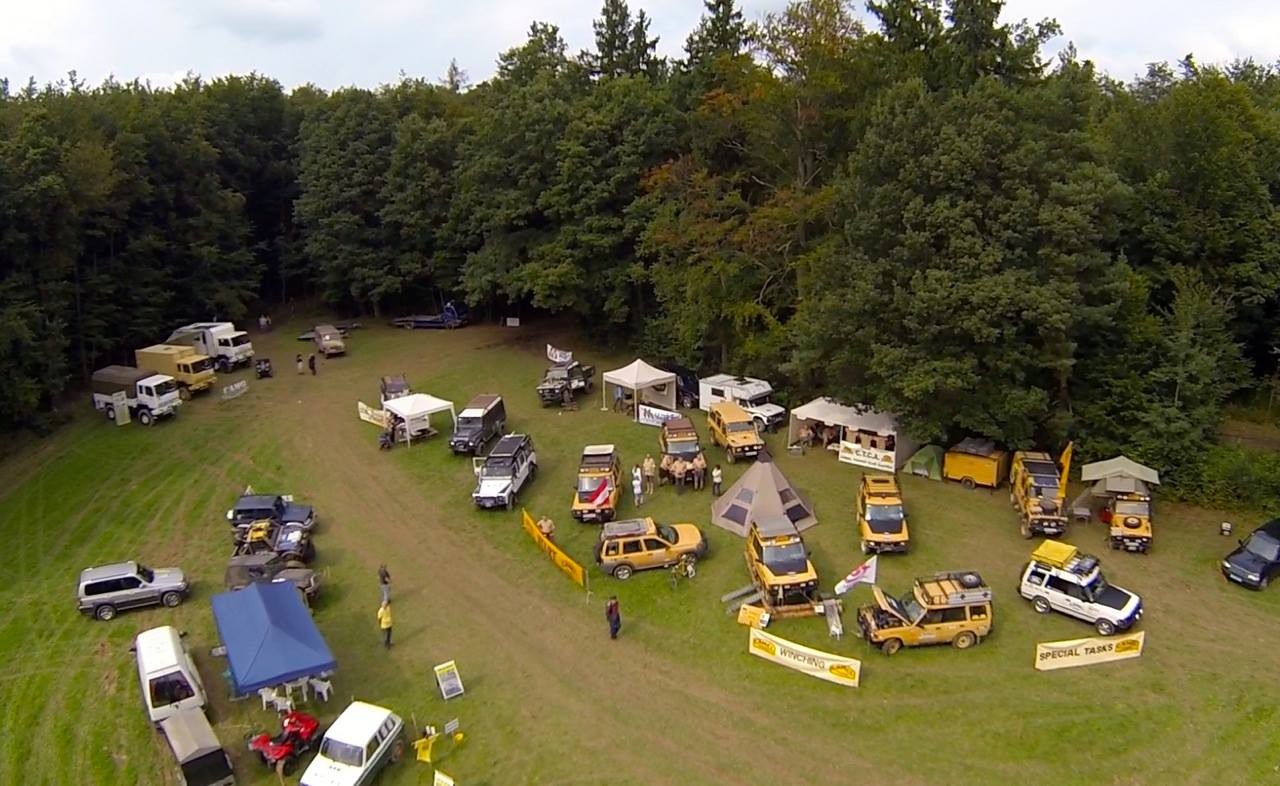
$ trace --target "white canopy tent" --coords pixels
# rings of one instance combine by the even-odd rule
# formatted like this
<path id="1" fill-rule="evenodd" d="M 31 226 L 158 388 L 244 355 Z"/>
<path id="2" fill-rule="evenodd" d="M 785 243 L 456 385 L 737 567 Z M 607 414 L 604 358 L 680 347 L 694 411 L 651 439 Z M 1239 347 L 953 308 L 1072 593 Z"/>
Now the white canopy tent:
<path id="1" fill-rule="evenodd" d="M 825 396 L 791 410 L 787 443 L 794 445 L 798 440 L 800 430 L 805 424 L 831 426 L 839 430 L 839 461 L 890 472 L 894 472 L 913 455 L 920 445 L 899 427 L 895 416 L 862 406 L 847 406 Z"/>
<path id="2" fill-rule="evenodd" d="M 676 375 L 653 366 L 638 358 L 630 364 L 621 368 L 605 372 L 602 377 L 602 409 L 607 409 L 611 392 L 609 388 L 629 390 L 635 395 L 635 417 L 638 417 L 639 404 L 645 402 L 671 410 L 676 410 Z"/>
<path id="3" fill-rule="evenodd" d="M 450 415 L 452 421 L 456 425 L 456 414 L 452 402 L 421 393 L 415 393 L 389 400 L 384 403 L 384 409 L 402 420 L 404 425 L 404 439 L 411 444 L 413 437 L 423 438 L 436 432 L 430 425 L 430 415 L 447 411 Z"/>

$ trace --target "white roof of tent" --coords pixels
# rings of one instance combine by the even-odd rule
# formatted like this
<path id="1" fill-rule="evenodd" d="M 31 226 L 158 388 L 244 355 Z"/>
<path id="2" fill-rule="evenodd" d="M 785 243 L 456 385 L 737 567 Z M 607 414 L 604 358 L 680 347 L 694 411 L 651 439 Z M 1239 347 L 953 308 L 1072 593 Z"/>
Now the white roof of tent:
<path id="1" fill-rule="evenodd" d="M 1111 459 L 1087 464 L 1082 467 L 1082 481 L 1086 482 L 1118 477 L 1126 477 L 1142 481 L 1147 484 L 1156 485 L 1160 483 L 1157 471 L 1136 462 L 1122 455 Z"/>
<path id="2" fill-rule="evenodd" d="M 635 390 L 676 382 L 676 374 L 674 374 L 655 367 L 638 358 L 627 366 L 603 373 L 604 382 Z"/>
<path id="3" fill-rule="evenodd" d="M 895 435 L 898 430 L 897 422 L 894 416 L 876 411 L 867 407 L 857 407 L 844 405 L 824 396 L 792 410 L 792 415 L 797 418 L 839 425 L 849 428 L 871 432 L 884 436 Z"/>
<path id="4" fill-rule="evenodd" d="M 410 394 L 410 395 L 388 400 L 383 405 L 385 409 L 406 420 L 411 420 L 423 417 L 438 412 L 452 411 L 454 406 L 452 402 L 421 393 Z"/>

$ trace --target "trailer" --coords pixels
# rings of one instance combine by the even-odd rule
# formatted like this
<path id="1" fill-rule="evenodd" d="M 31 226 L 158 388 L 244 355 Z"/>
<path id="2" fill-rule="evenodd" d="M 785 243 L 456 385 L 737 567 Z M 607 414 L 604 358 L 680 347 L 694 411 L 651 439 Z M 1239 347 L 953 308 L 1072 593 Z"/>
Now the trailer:
<path id="1" fill-rule="evenodd" d="M 421 314 L 402 317 L 392 320 L 390 325 L 406 329 L 453 329 L 467 325 L 469 321 L 469 309 L 465 303 L 451 300 L 446 303 L 442 313 L 426 315 Z"/>
<path id="2" fill-rule="evenodd" d="M 116 420 L 116 396 L 121 394 L 130 415 L 144 425 L 152 425 L 157 418 L 174 415 L 182 402 L 177 383 L 172 377 L 149 370 L 113 365 L 94 371 L 91 382 L 93 407 L 111 420 Z"/>

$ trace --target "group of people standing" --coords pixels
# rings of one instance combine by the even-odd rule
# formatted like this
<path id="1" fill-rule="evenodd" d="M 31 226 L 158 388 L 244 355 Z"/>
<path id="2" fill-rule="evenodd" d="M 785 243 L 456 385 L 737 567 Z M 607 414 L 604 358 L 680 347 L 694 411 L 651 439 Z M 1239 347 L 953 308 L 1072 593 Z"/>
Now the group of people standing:
<path id="1" fill-rule="evenodd" d="M 317 363 L 315 354 L 311 353 L 307 359 L 304 367 L 304 362 L 303 355 L 300 353 L 296 355 L 296 364 L 297 374 L 302 375 L 305 373 L 305 369 L 309 368 L 311 375 L 315 376 L 317 372 Z"/>
<path id="2" fill-rule="evenodd" d="M 632 487 L 637 506 L 643 504 L 644 498 L 655 493 L 655 485 L 665 485 L 669 479 L 675 486 L 678 494 L 682 494 L 691 479 L 693 490 L 699 491 L 705 488 L 709 473 L 713 492 L 717 496 L 722 492 L 723 472 L 720 466 L 716 465 L 708 472 L 708 466 L 704 454 L 700 451 L 691 459 L 686 460 L 676 454 L 664 454 L 659 464 L 648 453 L 641 464 L 634 465 L 632 472 Z"/>

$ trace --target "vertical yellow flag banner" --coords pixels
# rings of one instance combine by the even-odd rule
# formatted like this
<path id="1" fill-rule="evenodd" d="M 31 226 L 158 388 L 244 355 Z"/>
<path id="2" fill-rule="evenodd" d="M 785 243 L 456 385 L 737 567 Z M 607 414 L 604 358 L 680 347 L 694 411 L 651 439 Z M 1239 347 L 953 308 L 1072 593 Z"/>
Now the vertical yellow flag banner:
<path id="1" fill-rule="evenodd" d="M 586 572 L 582 565 L 573 560 L 538 530 L 537 524 L 527 510 L 522 509 L 522 527 L 540 549 L 548 556 L 550 560 L 576 584 L 586 589 L 587 585 Z"/>

